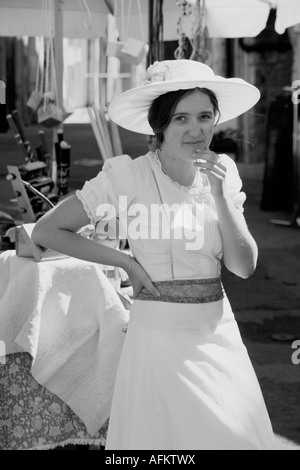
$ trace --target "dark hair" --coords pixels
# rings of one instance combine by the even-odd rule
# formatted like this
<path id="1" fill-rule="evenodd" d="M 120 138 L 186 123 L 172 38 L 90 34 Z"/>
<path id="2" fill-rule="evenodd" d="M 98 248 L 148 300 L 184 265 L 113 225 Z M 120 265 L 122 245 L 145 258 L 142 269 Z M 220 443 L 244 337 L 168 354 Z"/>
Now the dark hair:
<path id="1" fill-rule="evenodd" d="M 182 90 L 178 90 L 173 92 L 169 92 L 161 95 L 153 101 L 148 113 L 148 121 L 155 135 L 158 147 L 162 144 L 164 139 L 164 132 L 170 123 L 174 110 L 183 97 L 190 94 L 196 90 L 198 90 L 207 95 L 212 103 L 215 116 L 218 115 L 217 123 L 220 117 L 220 112 L 217 98 L 214 92 L 206 88 L 197 88 Z"/>

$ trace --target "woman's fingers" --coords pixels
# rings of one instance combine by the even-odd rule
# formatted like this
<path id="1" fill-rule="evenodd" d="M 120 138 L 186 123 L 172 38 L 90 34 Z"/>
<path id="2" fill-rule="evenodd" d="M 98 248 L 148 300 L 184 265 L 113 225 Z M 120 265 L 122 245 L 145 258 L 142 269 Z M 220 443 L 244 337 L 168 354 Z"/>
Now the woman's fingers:
<path id="1" fill-rule="evenodd" d="M 160 296 L 160 292 L 159 291 L 153 284 L 150 279 L 146 279 L 144 282 L 144 285 L 151 294 L 155 296 Z"/>
<path id="2" fill-rule="evenodd" d="M 199 168 L 200 171 L 204 171 L 211 172 L 215 173 L 216 175 L 221 177 L 224 178 L 226 173 L 226 168 L 222 165 L 217 164 L 219 163 L 203 162 L 195 162 L 194 165 L 195 167 Z"/>
<path id="3" fill-rule="evenodd" d="M 194 166 L 205 172 L 212 172 L 218 176 L 224 178 L 226 173 L 226 166 L 222 162 L 219 156 L 215 153 L 209 150 L 203 150 L 197 149 L 194 155 L 195 159 Z"/>
<path id="4" fill-rule="evenodd" d="M 145 280 L 143 283 L 139 282 L 137 284 L 133 285 L 134 298 L 141 292 L 144 287 L 154 296 L 160 296 L 160 292 L 159 291 L 153 284 L 150 280 Z"/>
<path id="5" fill-rule="evenodd" d="M 222 197 L 224 191 L 223 182 L 224 184 L 227 169 L 222 160 L 217 154 L 213 152 L 208 149 L 203 150 L 197 149 L 193 156 L 195 158 L 194 165 L 197 168 L 207 176 L 211 186 L 211 192 L 214 197 Z"/>
<path id="6" fill-rule="evenodd" d="M 150 278 L 142 266 L 133 258 L 131 262 L 130 268 L 128 272 L 132 285 L 134 293 L 135 298 L 144 287 L 154 296 L 159 296 L 160 294 L 159 290 L 155 287 Z"/>

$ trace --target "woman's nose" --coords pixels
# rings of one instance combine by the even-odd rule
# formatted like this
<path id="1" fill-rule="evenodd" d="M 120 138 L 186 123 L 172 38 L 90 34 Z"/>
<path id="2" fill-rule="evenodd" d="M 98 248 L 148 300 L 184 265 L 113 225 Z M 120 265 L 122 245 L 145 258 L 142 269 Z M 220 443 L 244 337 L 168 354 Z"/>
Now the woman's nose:
<path id="1" fill-rule="evenodd" d="M 189 132 L 190 136 L 195 137 L 197 137 L 202 134 L 202 129 L 201 124 L 198 120 L 196 121 L 191 121 L 190 124 Z"/>

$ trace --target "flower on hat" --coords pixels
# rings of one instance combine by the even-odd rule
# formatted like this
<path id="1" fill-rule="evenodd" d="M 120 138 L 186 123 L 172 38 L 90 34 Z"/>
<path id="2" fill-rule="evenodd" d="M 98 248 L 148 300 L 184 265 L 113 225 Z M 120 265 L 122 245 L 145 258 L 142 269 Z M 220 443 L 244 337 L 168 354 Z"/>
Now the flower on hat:
<path id="1" fill-rule="evenodd" d="M 162 82 L 167 80 L 168 78 L 169 72 L 169 68 L 168 66 L 157 61 L 152 65 L 148 67 L 144 83 L 145 85 L 150 84 L 156 82 Z"/>

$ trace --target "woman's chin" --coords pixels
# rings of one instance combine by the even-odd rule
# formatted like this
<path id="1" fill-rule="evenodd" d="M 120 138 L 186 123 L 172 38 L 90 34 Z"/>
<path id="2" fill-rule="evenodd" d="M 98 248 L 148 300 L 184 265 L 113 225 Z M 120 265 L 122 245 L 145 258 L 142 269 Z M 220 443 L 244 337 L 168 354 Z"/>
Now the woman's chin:
<path id="1" fill-rule="evenodd" d="M 200 147 L 198 146 L 196 147 L 191 147 L 185 150 L 185 154 L 186 154 L 188 159 L 194 161 L 196 157 L 196 150 Z"/>

